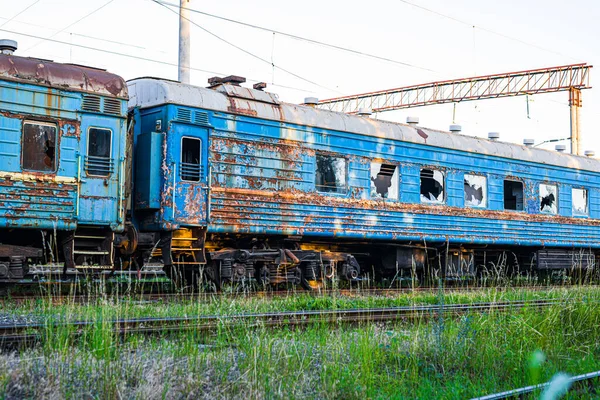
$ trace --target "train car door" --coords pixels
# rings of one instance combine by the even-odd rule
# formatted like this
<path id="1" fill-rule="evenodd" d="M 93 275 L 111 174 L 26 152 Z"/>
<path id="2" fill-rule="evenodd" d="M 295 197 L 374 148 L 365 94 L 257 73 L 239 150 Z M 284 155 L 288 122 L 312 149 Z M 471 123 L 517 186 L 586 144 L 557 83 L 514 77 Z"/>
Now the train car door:
<path id="1" fill-rule="evenodd" d="M 179 123 L 173 123 L 170 138 L 170 144 L 172 160 L 171 162 L 172 168 L 171 176 L 173 180 L 173 212 L 174 222 L 182 226 L 205 226 L 207 222 L 208 206 L 207 202 L 208 196 L 208 168 L 207 164 L 208 144 L 208 132 L 206 128 Z"/>
<path id="2" fill-rule="evenodd" d="M 108 118 L 96 117 L 82 123 L 81 148 L 82 152 L 79 167 L 79 172 L 81 183 L 78 214 L 80 223 L 98 225 L 115 225 L 121 222 L 119 214 L 119 182 L 122 171 L 122 162 L 119 135 L 121 130 L 115 129 L 115 123 Z"/>

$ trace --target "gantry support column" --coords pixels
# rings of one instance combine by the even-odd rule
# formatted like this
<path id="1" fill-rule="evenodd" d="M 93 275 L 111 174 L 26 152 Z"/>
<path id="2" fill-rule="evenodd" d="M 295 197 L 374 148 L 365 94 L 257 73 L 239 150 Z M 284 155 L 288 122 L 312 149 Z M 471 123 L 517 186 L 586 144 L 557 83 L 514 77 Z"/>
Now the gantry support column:
<path id="1" fill-rule="evenodd" d="M 582 155 L 581 147 L 580 134 L 580 109 L 582 104 L 581 97 L 581 90 L 573 87 L 569 89 L 570 123 L 571 139 L 571 154 Z"/>

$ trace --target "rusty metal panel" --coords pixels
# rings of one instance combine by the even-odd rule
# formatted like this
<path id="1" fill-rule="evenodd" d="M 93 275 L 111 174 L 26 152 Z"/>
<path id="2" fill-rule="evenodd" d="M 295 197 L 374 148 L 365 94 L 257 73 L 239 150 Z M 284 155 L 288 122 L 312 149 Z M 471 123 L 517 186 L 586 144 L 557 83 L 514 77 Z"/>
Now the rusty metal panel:
<path id="1" fill-rule="evenodd" d="M 127 87 L 123 79 L 117 75 L 102 70 L 89 67 L 68 64 L 64 64 L 43 60 L 0 54 L 0 79 L 51 87 L 64 90 L 93 93 L 125 99 L 127 98 Z"/>
<path id="2" fill-rule="evenodd" d="M 0 226 L 9 227 L 55 229 L 73 229 L 76 225 L 75 213 L 77 186 L 74 179 L 45 179 L 35 175 L 11 174 L 5 175 L 0 180 Z"/>

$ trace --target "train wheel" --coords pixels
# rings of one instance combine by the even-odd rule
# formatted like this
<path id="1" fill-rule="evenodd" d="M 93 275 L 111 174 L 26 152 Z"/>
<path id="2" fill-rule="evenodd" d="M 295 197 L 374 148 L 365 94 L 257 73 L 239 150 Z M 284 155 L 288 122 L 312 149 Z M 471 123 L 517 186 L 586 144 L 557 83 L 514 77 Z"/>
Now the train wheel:
<path id="1" fill-rule="evenodd" d="M 215 291 L 220 291 L 222 286 L 221 281 L 220 274 L 219 265 L 218 261 L 209 261 L 206 265 L 204 270 L 204 274 L 208 280 L 210 286 L 214 287 Z"/>

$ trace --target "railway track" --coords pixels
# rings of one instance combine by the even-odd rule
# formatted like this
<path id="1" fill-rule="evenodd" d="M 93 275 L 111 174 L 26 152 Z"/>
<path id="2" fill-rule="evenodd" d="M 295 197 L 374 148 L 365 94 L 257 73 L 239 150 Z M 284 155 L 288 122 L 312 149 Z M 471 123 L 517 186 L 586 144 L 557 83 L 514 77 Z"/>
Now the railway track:
<path id="1" fill-rule="evenodd" d="M 534 301 L 516 301 L 461 304 L 408 306 L 402 307 L 335 310 L 279 312 L 200 316 L 190 317 L 118 319 L 106 322 L 98 321 L 79 321 L 59 323 L 45 323 L 0 325 L 0 347 L 39 343 L 44 340 L 44 333 L 52 331 L 61 327 L 68 328 L 76 335 L 82 334 L 86 329 L 98 324 L 99 322 L 113 330 L 115 334 L 124 336 L 134 334 L 161 334 L 182 331 L 211 332 L 219 329 L 240 327 L 246 329 L 261 327 L 298 327 L 317 324 L 331 324 L 381 322 L 437 317 L 441 315 L 449 316 L 483 312 L 504 312 L 526 307 L 541 308 L 565 304 L 565 301 L 551 300 L 538 300 Z"/>
<path id="2" fill-rule="evenodd" d="M 40 298 L 46 299 L 55 304 L 63 304 L 68 303 L 83 304 L 105 299 L 115 299 L 131 301 L 146 302 L 203 301 L 213 300 L 217 298 L 242 298 L 247 297 L 262 298 L 271 298 L 295 296 L 299 294 L 320 297 L 340 295 L 347 297 L 370 296 L 383 296 L 392 297 L 404 294 L 423 293 L 464 293 L 484 291 L 493 289 L 502 292 L 519 290 L 537 292 L 569 287 L 567 286 L 537 286 L 492 287 L 487 286 L 457 287 L 459 286 L 438 288 L 432 287 L 400 288 L 386 288 L 323 289 L 318 291 L 310 291 L 299 289 L 272 291 L 264 291 L 214 292 L 202 292 L 194 293 L 178 292 L 155 292 L 153 287 L 149 292 L 138 293 L 113 291 L 102 293 L 72 294 L 57 294 L 50 291 L 39 291 L 20 294 L 12 294 L 0 298 L 0 303 L 22 303 Z M 576 288 L 598 288 L 598 285 L 581 285 Z"/>

